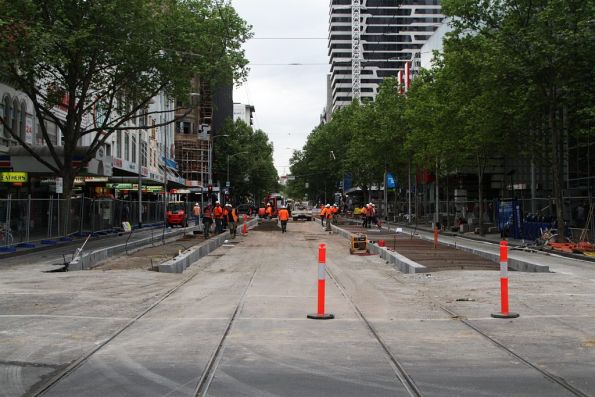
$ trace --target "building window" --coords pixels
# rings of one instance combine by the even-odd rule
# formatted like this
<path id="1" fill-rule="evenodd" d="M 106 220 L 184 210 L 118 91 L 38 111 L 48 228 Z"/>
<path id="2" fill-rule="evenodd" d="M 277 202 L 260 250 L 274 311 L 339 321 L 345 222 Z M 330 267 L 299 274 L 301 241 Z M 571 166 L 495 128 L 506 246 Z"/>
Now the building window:
<path id="1" fill-rule="evenodd" d="M 137 145 L 137 136 L 132 136 L 132 146 L 131 161 L 132 163 L 136 163 L 137 159 L 136 160 L 137 149 L 136 151 Z"/>
<path id="2" fill-rule="evenodd" d="M 7 94 L 4 98 L 3 103 L 3 117 L 5 125 L 10 126 L 11 122 L 12 110 L 10 97 Z M 5 138 L 9 138 L 11 136 L 10 135 L 7 130 L 3 128 L 3 134 Z"/>
<path id="3" fill-rule="evenodd" d="M 130 159 L 130 138 L 128 134 L 129 133 L 125 133 L 124 138 L 124 159 L 127 161 L 131 160 Z"/>
<path id="4" fill-rule="evenodd" d="M 141 166 L 147 167 L 147 144 L 146 142 L 141 140 L 140 143 L 140 156 Z"/>
<path id="5" fill-rule="evenodd" d="M 121 159 L 122 157 L 122 131 L 117 131 L 116 140 L 116 157 Z"/>
<path id="6" fill-rule="evenodd" d="M 56 145 L 57 143 L 57 129 L 56 124 L 50 121 L 45 120 L 44 124 L 45 124 L 46 129 L 49 140 L 49 141 L 52 145 Z"/>
<path id="7" fill-rule="evenodd" d="M 21 136 L 20 125 L 20 109 L 19 104 L 17 98 L 13 98 L 12 111 L 12 119 L 11 128 L 14 135 L 15 136 Z"/>
<path id="8" fill-rule="evenodd" d="M 20 136 L 23 141 L 26 141 L 26 127 L 27 107 L 25 101 L 21 102 L 20 117 Z"/>

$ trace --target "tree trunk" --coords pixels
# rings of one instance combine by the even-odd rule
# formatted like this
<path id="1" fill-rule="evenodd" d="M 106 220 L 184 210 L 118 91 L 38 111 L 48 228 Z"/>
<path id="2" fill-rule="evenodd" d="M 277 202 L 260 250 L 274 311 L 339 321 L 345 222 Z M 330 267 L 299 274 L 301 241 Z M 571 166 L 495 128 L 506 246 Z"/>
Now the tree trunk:
<path id="1" fill-rule="evenodd" d="M 478 164 L 478 189 L 479 209 L 478 220 L 479 232 L 481 236 L 485 235 L 484 231 L 483 218 L 483 194 L 482 190 L 483 173 L 482 166 Z"/>
<path id="2" fill-rule="evenodd" d="M 554 199 L 558 233 L 557 242 L 564 242 L 566 233 L 566 223 L 564 219 L 562 183 L 563 167 L 563 144 L 562 133 L 556 122 L 556 105 L 550 105 L 548 117 L 548 121 L 550 132 L 552 136 L 552 156 L 554 163 L 552 165 L 553 193 Z"/>

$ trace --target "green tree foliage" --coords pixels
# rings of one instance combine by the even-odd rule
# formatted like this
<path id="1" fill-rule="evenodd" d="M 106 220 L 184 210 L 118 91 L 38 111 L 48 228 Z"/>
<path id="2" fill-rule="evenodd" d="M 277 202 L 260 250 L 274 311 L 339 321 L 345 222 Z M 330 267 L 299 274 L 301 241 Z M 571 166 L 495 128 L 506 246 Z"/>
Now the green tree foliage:
<path id="1" fill-rule="evenodd" d="M 505 110 L 490 116 L 487 112 L 483 115 L 492 119 L 506 117 L 507 121 L 499 120 L 500 124 L 508 123 L 509 131 L 517 133 L 534 156 L 546 160 L 541 164 L 552 171 L 553 189 L 559 233 L 562 238 L 566 229 L 562 188 L 565 149 L 563 143 L 571 136 L 593 133 L 593 75 L 595 47 L 594 34 L 595 5 L 592 1 L 566 0 L 501 0 L 493 2 L 478 2 L 471 0 L 444 0 L 443 6 L 446 13 L 453 17 L 454 32 L 452 41 L 468 41 L 465 37 L 472 35 L 485 45 L 469 54 L 498 72 L 499 79 L 488 86 L 489 93 L 480 97 L 491 103 L 500 97 L 500 105 Z"/>
<path id="2" fill-rule="evenodd" d="M 52 162 L 45 161 L 5 124 L 5 129 L 38 160 L 64 179 L 64 194 L 68 199 L 74 178 L 80 169 L 72 166 L 73 154 L 83 136 L 90 134 L 95 137 L 91 145 L 87 147 L 83 161 L 89 160 L 114 131 L 147 127 L 127 124 L 146 108 L 152 97 L 161 91 L 181 99 L 188 98 L 191 78 L 196 75 L 207 81 L 226 81 L 231 74 L 236 80 L 245 77 L 247 61 L 240 46 L 250 35 L 249 28 L 230 5 L 213 0 L 71 0 L 0 0 L 0 78 L 26 94 L 32 100 L 37 119 L 55 122 L 63 136 L 63 150 L 56 150 L 44 123 L 40 123 L 43 138 L 52 155 Z M 55 108 L 60 104 L 64 106 L 65 119 L 56 116 Z M 85 123 L 94 113 L 102 116 L 93 124 Z"/>
<path id="3" fill-rule="evenodd" d="M 273 146 L 265 132 L 254 129 L 241 120 L 232 121 L 228 120 L 222 133 L 224 135 L 215 140 L 214 155 L 214 178 L 220 182 L 223 187 L 227 180 L 228 160 L 229 158 L 229 171 L 230 193 L 235 202 L 244 201 L 251 197 L 257 204 L 267 194 L 278 190 L 278 175 L 273 160 Z"/>

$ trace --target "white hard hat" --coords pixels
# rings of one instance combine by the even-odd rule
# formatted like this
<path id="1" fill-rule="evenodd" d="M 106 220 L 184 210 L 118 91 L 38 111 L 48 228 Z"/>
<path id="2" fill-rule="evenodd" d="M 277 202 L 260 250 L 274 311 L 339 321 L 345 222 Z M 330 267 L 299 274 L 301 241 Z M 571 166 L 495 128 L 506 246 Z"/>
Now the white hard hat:
<path id="1" fill-rule="evenodd" d="M 326 206 L 324 207 L 329 208 L 330 206 L 330 204 L 326 204 Z"/>
<path id="2" fill-rule="evenodd" d="M 218 201 L 216 201 L 216 204 L 220 204 L 220 202 Z"/>
<path id="3" fill-rule="evenodd" d="M 198 206 L 199 204 L 200 203 L 195 203 L 195 206 Z"/>

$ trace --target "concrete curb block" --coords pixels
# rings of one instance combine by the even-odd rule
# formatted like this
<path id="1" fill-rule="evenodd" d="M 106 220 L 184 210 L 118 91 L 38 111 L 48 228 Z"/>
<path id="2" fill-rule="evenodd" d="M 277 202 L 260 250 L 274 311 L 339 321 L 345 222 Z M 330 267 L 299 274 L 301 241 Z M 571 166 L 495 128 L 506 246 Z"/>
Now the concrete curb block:
<path id="1" fill-rule="evenodd" d="M 197 247 L 195 247 L 188 251 L 168 261 L 158 265 L 159 272 L 172 273 L 181 273 L 191 265 L 200 259 L 221 246 L 230 236 L 229 231 L 206 241 Z M 258 219 L 255 218 L 247 222 L 247 228 L 250 229 L 258 225 Z"/>
<path id="2" fill-rule="evenodd" d="M 403 273 L 423 273 L 427 272 L 427 268 L 424 266 L 396 252 L 391 251 L 384 247 L 380 247 L 375 244 L 370 244 L 368 241 L 368 251 L 372 254 L 378 254 L 382 260 L 383 259 L 391 264 L 395 268 Z M 340 235 L 340 236 L 349 240 L 353 234 L 332 224 L 331 226 L 334 232 Z"/>
<path id="3" fill-rule="evenodd" d="M 161 233 L 157 233 L 158 239 L 156 240 L 154 236 L 144 238 L 130 242 L 126 245 L 125 243 L 93 251 L 82 255 L 80 259 L 75 263 L 71 263 L 68 268 L 69 271 L 86 270 L 91 269 L 95 264 L 120 254 L 129 250 L 135 250 L 152 244 L 152 242 L 160 240 L 161 236 Z M 166 239 L 193 232 L 198 227 L 195 226 L 191 227 L 169 232 L 165 236 Z"/>

